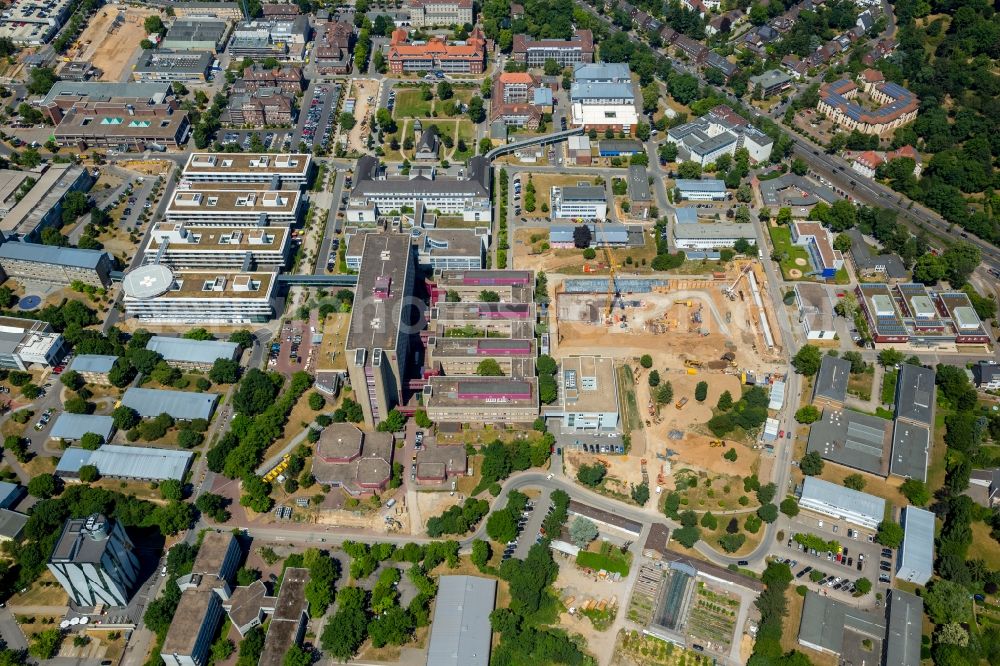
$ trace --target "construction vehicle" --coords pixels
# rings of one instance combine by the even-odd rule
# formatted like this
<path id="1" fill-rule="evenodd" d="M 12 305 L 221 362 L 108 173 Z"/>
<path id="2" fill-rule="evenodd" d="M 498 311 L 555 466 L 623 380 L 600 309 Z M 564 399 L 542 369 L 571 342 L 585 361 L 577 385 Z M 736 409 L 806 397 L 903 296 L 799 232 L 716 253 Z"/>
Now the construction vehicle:
<path id="1" fill-rule="evenodd" d="M 748 262 L 744 268 L 740 271 L 732 285 L 723 290 L 729 300 L 735 300 L 735 295 L 736 288 L 741 280 L 752 268 L 752 263 Z M 741 294 L 741 301 L 742 299 L 742 292 Z"/>
<path id="2" fill-rule="evenodd" d="M 288 467 L 291 455 L 290 454 L 286 454 L 279 463 L 262 477 L 265 482 L 271 482 L 274 480 Z"/>
<path id="3" fill-rule="evenodd" d="M 687 307 L 691 307 L 692 305 L 692 301 L 690 300 L 675 300 L 674 303 L 676 304 L 683 305 Z"/>
<path id="4" fill-rule="evenodd" d="M 686 371 L 688 375 L 694 375 L 698 374 L 698 370 L 695 368 L 688 368 Z"/>
<path id="5" fill-rule="evenodd" d="M 726 351 L 721 358 L 721 360 L 732 362 L 735 361 L 735 353 L 731 351 Z"/>
<path id="6" fill-rule="evenodd" d="M 724 442 L 721 440 L 711 440 L 709 443 L 710 447 L 720 447 L 724 446 Z"/>
<path id="7" fill-rule="evenodd" d="M 610 468 L 610 463 L 605 459 L 601 458 L 597 458 L 596 461 L 597 463 L 602 465 L 606 467 L 606 468 Z"/>
<path id="8" fill-rule="evenodd" d="M 692 368 L 703 368 L 703 362 L 691 359 L 685 359 L 684 362 L 685 367 Z"/>
<path id="9" fill-rule="evenodd" d="M 688 401 L 688 397 L 684 397 L 675 403 L 675 407 L 678 409 L 682 409 L 687 403 Z"/>

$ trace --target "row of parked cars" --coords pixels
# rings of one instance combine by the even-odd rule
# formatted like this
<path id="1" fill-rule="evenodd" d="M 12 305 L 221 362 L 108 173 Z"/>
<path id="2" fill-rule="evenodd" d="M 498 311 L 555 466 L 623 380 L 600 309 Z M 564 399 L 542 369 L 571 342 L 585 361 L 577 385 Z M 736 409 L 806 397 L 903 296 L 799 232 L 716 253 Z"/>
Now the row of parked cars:
<path id="1" fill-rule="evenodd" d="M 320 145 L 323 149 L 327 148 L 333 130 L 332 117 L 328 118 L 324 128 L 319 128 L 326 97 L 330 91 L 328 87 L 317 87 L 307 112 L 306 119 L 302 133 L 302 140 L 309 144 L 315 144 L 317 135 L 321 136 Z"/>
<path id="2" fill-rule="evenodd" d="M 526 526 L 529 518 L 534 509 L 534 503 L 528 501 L 517 522 L 517 533 L 513 540 L 507 543 L 503 552 L 502 561 L 511 558 L 519 543 L 520 534 Z M 539 543 L 544 539 L 544 530 L 540 529 L 534 542 Z M 554 506 L 550 505 L 547 515 L 554 511 Z"/>

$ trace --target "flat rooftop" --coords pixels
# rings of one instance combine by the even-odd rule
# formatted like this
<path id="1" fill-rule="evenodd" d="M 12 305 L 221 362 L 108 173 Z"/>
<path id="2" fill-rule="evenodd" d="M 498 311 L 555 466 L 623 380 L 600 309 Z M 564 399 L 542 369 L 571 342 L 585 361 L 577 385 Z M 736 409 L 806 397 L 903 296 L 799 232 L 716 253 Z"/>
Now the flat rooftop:
<path id="1" fill-rule="evenodd" d="M 484 269 L 482 270 L 441 270 L 435 276 L 435 281 L 440 287 L 463 286 L 479 286 L 484 288 L 494 286 L 521 286 L 534 284 L 534 275 L 533 271 L 511 270 L 496 270 Z"/>
<path id="2" fill-rule="evenodd" d="M 161 649 L 167 654 L 190 655 L 194 649 L 211 604 L 216 603 L 221 605 L 221 600 L 211 587 L 211 583 L 206 580 L 204 586 L 185 590 L 181 595 L 167 634 Z"/>
<path id="3" fill-rule="evenodd" d="M 356 291 L 356 297 L 346 346 L 348 350 L 363 348 L 370 350 L 376 348 L 395 349 L 400 332 L 401 321 L 404 317 L 404 301 L 408 297 L 406 281 L 413 265 L 412 250 L 409 236 L 405 234 L 366 234 Z"/>
<path id="4" fill-rule="evenodd" d="M 239 174 L 243 173 L 267 175 L 271 173 L 285 175 L 298 175 L 305 176 L 311 163 L 312 155 L 295 153 L 278 155 L 254 153 L 197 153 L 190 154 L 183 171 L 183 175 Z"/>
<path id="5" fill-rule="evenodd" d="M 535 355 L 535 341 L 531 339 L 485 338 L 455 338 L 441 337 L 436 339 L 432 354 L 433 358 L 467 358 L 472 359 L 520 357 Z"/>
<path id="6" fill-rule="evenodd" d="M 518 321 L 532 321 L 534 317 L 534 305 L 524 303 L 506 303 L 468 302 L 450 303 L 444 302 L 436 305 L 432 310 L 432 318 L 436 321 L 459 322 L 472 322 L 488 320 L 487 323 L 505 320 Z"/>
<path id="7" fill-rule="evenodd" d="M 160 354 L 167 361 L 209 364 L 213 364 L 217 359 L 234 359 L 239 348 L 239 344 L 220 340 L 194 340 L 156 335 L 151 337 L 145 348 Z"/>
<path id="8" fill-rule="evenodd" d="M 125 276 L 127 282 L 122 286 L 126 297 L 144 300 L 150 298 L 175 299 L 269 299 L 274 285 L 276 274 L 264 271 L 250 272 L 225 272 L 185 271 L 171 272 L 172 280 L 168 285 L 158 285 L 164 289 L 158 293 L 148 293 L 130 290 L 129 276 L 148 268 L 167 268 L 157 265 L 137 268 Z M 137 280 L 132 281 L 142 287 L 141 281 L 146 277 L 141 274 Z"/>
<path id="9" fill-rule="evenodd" d="M 890 473 L 896 476 L 926 481 L 928 462 L 931 443 L 929 427 L 897 419 L 894 424 L 892 449 L 890 465 Z"/>
<path id="10" fill-rule="evenodd" d="M 889 470 L 892 421 L 850 410 L 829 408 L 824 410 L 822 419 L 811 425 L 807 447 L 808 452 L 818 452 L 823 459 L 884 477 L 888 475 Z"/>
<path id="11" fill-rule="evenodd" d="M 270 622 L 258 666 L 282 666 L 286 652 L 299 638 L 298 634 L 308 606 L 305 596 L 305 588 L 309 578 L 308 570 L 304 568 L 288 568 L 284 572 L 275 605 L 275 609 Z"/>
<path id="12" fill-rule="evenodd" d="M 292 190 L 246 190 L 216 189 L 208 187 L 189 187 L 176 190 L 166 208 L 166 214 L 175 216 L 196 214 L 215 215 L 226 213 L 249 214 L 267 214 L 294 213 L 300 205 L 300 193 Z"/>
<path id="13" fill-rule="evenodd" d="M 155 225 L 150 237 L 147 254 L 155 254 L 165 239 L 170 250 L 186 251 L 259 251 L 279 251 L 286 245 L 289 234 L 289 228 L 280 226 L 248 229 L 244 227 L 223 227 L 219 226 L 201 227 L 188 224 L 162 222 Z"/>
<path id="14" fill-rule="evenodd" d="M 192 571 L 196 573 L 221 577 L 221 572 L 227 556 L 236 538 L 231 532 L 223 532 L 207 531 L 204 535 L 193 565 Z"/>
<path id="15" fill-rule="evenodd" d="M 472 404 L 499 404 L 513 406 L 529 406 L 538 404 L 537 379 L 533 377 L 518 379 L 499 377 L 448 377 L 436 376 L 428 378 L 432 393 L 429 397 L 425 392 L 425 399 L 439 407 L 461 406 Z"/>
<path id="16" fill-rule="evenodd" d="M 933 421 L 933 413 L 935 389 L 935 371 L 924 367 L 906 363 L 901 365 L 897 381 L 896 417 L 908 420 L 927 426 L 931 425 Z"/>
<path id="17" fill-rule="evenodd" d="M 562 359 L 561 368 L 562 397 L 564 410 L 568 412 L 618 412 L 617 386 L 613 359 L 594 356 L 573 356 Z"/>
<path id="18" fill-rule="evenodd" d="M 846 400 L 846 396 L 850 373 L 851 363 L 844 359 L 828 355 L 823 355 L 820 368 L 814 386 L 814 400 L 822 397 L 842 404 Z"/>

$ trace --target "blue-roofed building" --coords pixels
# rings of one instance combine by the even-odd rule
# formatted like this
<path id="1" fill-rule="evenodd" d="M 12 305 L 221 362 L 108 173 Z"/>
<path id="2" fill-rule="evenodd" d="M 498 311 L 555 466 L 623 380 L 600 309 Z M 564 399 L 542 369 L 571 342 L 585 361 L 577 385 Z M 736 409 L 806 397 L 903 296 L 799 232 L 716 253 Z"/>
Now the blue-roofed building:
<path id="1" fill-rule="evenodd" d="M 26 492 L 26 488 L 16 483 L 4 482 L 0 482 L 0 508 L 4 509 L 8 509 L 16 504 Z"/>
<path id="2" fill-rule="evenodd" d="M 616 82 L 631 81 L 631 73 L 629 67 L 626 63 L 579 63 L 574 66 L 573 76 L 575 81 L 582 82 Z"/>
<path id="3" fill-rule="evenodd" d="M 169 365 L 184 369 L 192 369 L 209 370 L 218 359 L 236 360 L 239 350 L 238 343 L 214 340 L 195 340 L 162 336 L 153 336 L 147 344 L 146 349 L 160 354 Z"/>
<path id="4" fill-rule="evenodd" d="M 64 451 L 57 464 L 55 470 L 55 475 L 61 478 L 68 478 L 73 479 L 78 478 L 80 468 L 88 464 L 94 451 L 84 449 L 76 447 L 70 447 Z"/>
<path id="5" fill-rule="evenodd" d="M 545 87 L 538 87 L 534 89 L 533 102 L 534 106 L 549 107 L 548 111 L 550 111 L 554 103 L 552 89 Z"/>
<path id="6" fill-rule="evenodd" d="M 728 197 L 725 182 L 719 179 L 705 179 L 701 180 L 687 179 L 677 179 L 675 184 L 679 199 L 694 200 L 724 200 Z"/>
<path id="7" fill-rule="evenodd" d="M 214 393 L 198 393 L 170 390 L 149 389 L 136 387 L 127 389 L 122 398 L 122 404 L 133 409 L 143 418 L 150 418 L 155 417 L 162 413 L 167 413 L 176 420 L 210 419 L 219 395 Z"/>
<path id="8" fill-rule="evenodd" d="M 933 573 L 935 524 L 935 516 L 932 512 L 913 506 L 908 506 L 903 509 L 902 524 L 904 535 L 897 559 L 895 577 L 900 580 L 925 585 Z"/>
<path id="9" fill-rule="evenodd" d="M 109 385 L 108 375 L 118 358 L 112 355 L 97 355 L 85 354 L 76 356 L 73 358 L 66 370 L 78 372 L 84 379 L 88 383 Z"/>
<path id="10" fill-rule="evenodd" d="M 115 428 L 112 416 L 80 414 L 74 414 L 63 411 L 57 418 L 49 434 L 50 439 L 59 439 L 65 441 L 75 441 L 81 439 L 84 434 L 91 433 L 100 435 L 105 443 L 109 441 Z"/>
<path id="11" fill-rule="evenodd" d="M 104 251 L 51 246 L 34 243 L 8 241 L 0 245 L 0 266 L 7 275 L 20 281 L 31 281 L 62 285 L 68 285 L 75 281 L 98 287 L 107 287 L 111 285 L 110 272 L 112 268 L 112 258 Z"/>
<path id="12" fill-rule="evenodd" d="M 802 495 L 799 504 L 800 508 L 816 512 L 836 519 L 843 520 L 871 530 L 875 530 L 885 517 L 885 500 L 877 496 L 854 490 L 814 477 L 804 477 Z"/>
<path id="13" fill-rule="evenodd" d="M 617 139 L 606 139 L 598 141 L 598 153 L 602 157 L 630 156 L 644 152 L 643 144 L 637 140 Z"/>

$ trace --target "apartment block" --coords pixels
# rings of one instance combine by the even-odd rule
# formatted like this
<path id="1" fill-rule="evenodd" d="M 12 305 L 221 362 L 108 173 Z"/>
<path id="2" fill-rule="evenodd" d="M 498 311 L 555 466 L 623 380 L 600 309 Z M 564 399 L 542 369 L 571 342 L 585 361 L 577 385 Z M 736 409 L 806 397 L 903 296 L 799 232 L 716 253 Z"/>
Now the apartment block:
<path id="1" fill-rule="evenodd" d="M 210 226 L 169 222 L 162 222 L 154 226 L 144 253 L 144 263 L 162 263 L 174 269 L 213 269 L 242 270 L 243 266 L 280 268 L 285 266 L 290 255 L 291 237 L 289 229 L 285 227 L 267 227 L 257 228 Z"/>
<path id="2" fill-rule="evenodd" d="M 122 283 L 124 305 L 128 315 L 144 322 L 187 324 L 239 324 L 268 322 L 275 312 L 272 300 L 275 296 L 276 274 L 270 272 L 174 271 L 161 264 L 150 264 L 135 269 L 126 274 Z"/>
<path id="3" fill-rule="evenodd" d="M 6 170 L 0 171 L 0 229 L 7 238 L 16 235 L 23 239 L 35 239 L 45 226 L 61 225 L 62 202 L 67 194 L 74 191 L 88 191 L 95 180 L 88 169 L 68 162 L 39 167 L 41 171 L 26 172 Z"/>
<path id="4" fill-rule="evenodd" d="M 573 66 L 577 63 L 593 63 L 595 50 L 593 35 L 591 30 L 575 30 L 573 35 L 567 40 L 550 39 L 542 40 L 532 40 L 529 35 L 521 34 L 515 35 L 513 39 L 512 57 L 515 61 L 524 63 L 529 67 L 543 67 L 548 60 L 553 60 L 562 68 Z"/>
<path id="5" fill-rule="evenodd" d="M 524 377 L 534 375 L 534 359 L 538 356 L 534 338 L 513 339 L 509 338 L 474 338 L 430 337 L 427 344 L 427 365 L 434 371 L 439 371 L 447 376 L 466 375 L 475 375 L 480 362 L 488 358 L 496 361 L 506 376 Z"/>
<path id="6" fill-rule="evenodd" d="M 876 70 L 867 69 L 862 72 L 860 79 L 862 88 L 848 78 L 822 85 L 817 110 L 827 115 L 834 123 L 852 131 L 856 130 L 865 134 L 883 135 L 915 120 L 919 109 L 919 99 L 912 93 L 898 84 L 885 81 L 883 75 Z M 874 110 L 867 109 L 854 100 L 862 89 L 881 107 Z"/>
<path id="7" fill-rule="evenodd" d="M 451 73 L 462 73 L 479 74 L 485 71 L 486 57 L 486 40 L 478 26 L 464 42 L 449 42 L 441 36 L 434 36 L 423 42 L 409 42 L 409 32 L 404 28 L 398 28 L 393 31 L 387 56 L 390 71 L 394 73 L 414 72 L 438 70 Z"/>
<path id="8" fill-rule="evenodd" d="M 274 190 L 283 185 L 302 185 L 307 183 L 311 177 L 312 155 L 297 153 L 284 154 L 236 153 L 196 153 L 189 155 L 182 174 L 182 179 L 194 183 L 215 182 L 220 183 L 271 184 Z"/>
<path id="9" fill-rule="evenodd" d="M 195 184 L 177 188 L 166 208 L 165 217 L 168 222 L 200 226 L 253 227 L 276 226 L 288 227 L 298 221 L 302 205 L 302 196 L 297 190 L 209 189 L 208 185 Z"/>
<path id="10" fill-rule="evenodd" d="M 414 27 L 463 25 L 473 23 L 473 0 L 407 0 L 406 5 L 410 18 L 410 24 Z"/>
<path id="11" fill-rule="evenodd" d="M 484 290 L 496 292 L 500 296 L 501 302 L 514 303 L 531 302 L 535 283 L 535 277 L 533 271 L 515 270 L 444 270 L 436 271 L 429 285 L 432 305 L 445 300 L 448 293 L 453 291 L 463 301 L 478 301 L 480 293 Z"/>
<path id="12" fill-rule="evenodd" d="M 416 331 L 411 329 L 411 312 L 407 304 L 412 294 L 415 276 L 415 267 L 412 246 L 406 234 L 366 234 L 351 320 L 345 347 L 348 360 L 348 372 L 356 399 L 362 406 L 366 424 L 373 427 L 387 415 L 392 408 L 403 402 L 410 358 L 410 338 Z"/>
<path id="13" fill-rule="evenodd" d="M 138 586 L 140 569 L 133 545 L 120 523 L 99 514 L 93 514 L 86 518 L 73 518 L 66 521 L 47 564 L 48 569 L 62 586 L 74 604 L 91 609 L 100 605 L 114 607 L 126 606 Z"/>
<path id="14" fill-rule="evenodd" d="M 110 272 L 112 268 L 112 259 L 105 251 L 50 246 L 32 243 L 9 241 L 0 245 L 0 269 L 9 277 L 22 281 L 29 281 L 60 285 L 68 285 L 74 282 L 80 282 L 97 287 L 109 287 L 111 283 Z"/>

